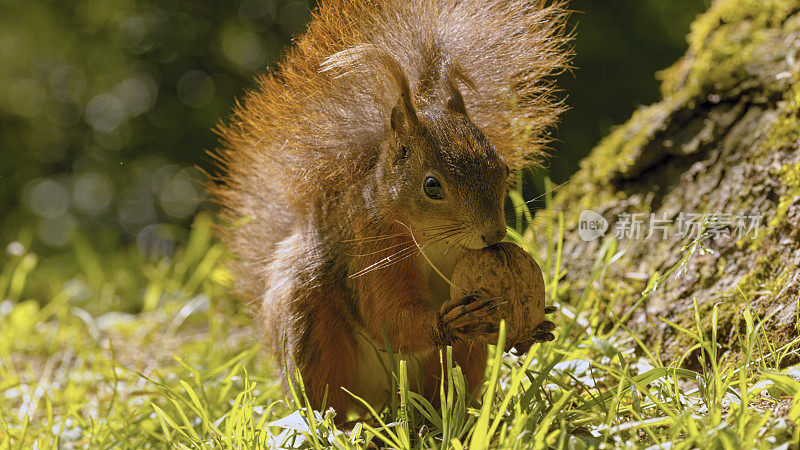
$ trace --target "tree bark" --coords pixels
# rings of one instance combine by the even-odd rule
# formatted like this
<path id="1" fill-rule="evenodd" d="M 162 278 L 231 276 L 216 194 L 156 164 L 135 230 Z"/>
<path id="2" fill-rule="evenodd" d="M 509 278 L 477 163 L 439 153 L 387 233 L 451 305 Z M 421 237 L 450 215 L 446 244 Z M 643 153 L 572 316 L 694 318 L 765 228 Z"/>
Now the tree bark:
<path id="1" fill-rule="evenodd" d="M 692 345 L 662 318 L 695 330 L 695 298 L 705 330 L 711 332 L 711 311 L 717 306 L 719 343 L 735 350 L 745 308 L 750 307 L 757 319 L 763 319 L 768 338 L 778 346 L 797 337 L 800 294 L 800 67 L 800 0 L 719 0 L 693 24 L 688 53 L 671 68 L 661 73 L 663 101 L 641 109 L 599 144 L 585 160 L 571 181 L 557 192 L 551 209 L 565 211 L 564 266 L 566 270 L 564 295 L 576 302 L 584 289 L 594 289 L 607 299 L 616 291 L 616 316 L 632 313 L 627 324 L 637 330 L 669 360 L 679 357 Z M 653 274 L 664 275 L 693 249 L 684 247 L 697 237 L 696 228 L 688 236 L 683 233 L 693 217 L 688 215 L 721 215 L 717 226 L 710 224 L 683 268 L 666 277 L 653 292 L 643 294 Z M 609 239 L 618 239 L 619 257 L 609 267 L 602 286 L 587 286 L 595 258 Z M 581 239 L 580 220 L 582 210 L 592 210 L 608 221 L 608 231 L 595 241 Z M 637 237 L 631 223 L 640 220 L 641 235 Z M 757 222 L 757 233 L 746 229 Z"/>

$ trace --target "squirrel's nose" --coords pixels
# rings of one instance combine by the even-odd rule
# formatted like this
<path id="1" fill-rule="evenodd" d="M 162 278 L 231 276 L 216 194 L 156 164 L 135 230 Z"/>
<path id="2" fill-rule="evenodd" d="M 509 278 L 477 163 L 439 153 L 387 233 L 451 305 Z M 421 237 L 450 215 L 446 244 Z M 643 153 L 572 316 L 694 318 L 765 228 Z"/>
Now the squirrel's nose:
<path id="1" fill-rule="evenodd" d="M 488 246 L 496 244 L 502 241 L 506 234 L 506 229 L 504 225 L 502 228 L 498 228 L 495 230 L 486 233 L 481 236 L 484 243 Z"/>

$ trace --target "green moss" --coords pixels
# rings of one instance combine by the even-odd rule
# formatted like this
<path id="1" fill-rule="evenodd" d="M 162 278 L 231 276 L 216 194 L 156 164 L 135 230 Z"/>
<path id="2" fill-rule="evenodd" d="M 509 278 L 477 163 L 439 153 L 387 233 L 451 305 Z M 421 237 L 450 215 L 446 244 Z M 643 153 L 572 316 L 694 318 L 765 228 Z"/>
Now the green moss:
<path id="1" fill-rule="evenodd" d="M 746 300 L 750 300 L 756 292 L 775 292 L 775 287 L 781 284 L 782 280 L 778 275 L 780 268 L 776 262 L 773 255 L 768 255 L 760 257 L 754 266 L 754 270 L 743 277 L 732 294 L 738 294 L 738 296 L 743 296 Z"/>
<path id="2" fill-rule="evenodd" d="M 779 262 L 785 259 L 780 257 L 783 250 L 780 246 L 774 246 L 768 253 L 760 257 L 753 271 L 749 273 L 738 283 L 737 287 L 748 299 L 754 296 L 756 292 L 772 292 L 777 294 L 787 282 L 789 276 L 796 271 L 798 267 L 787 267 Z M 779 118 L 771 128 L 761 145 L 758 153 L 768 154 L 777 150 L 794 147 L 800 139 L 800 82 L 796 82 L 786 96 L 783 109 Z M 773 237 L 777 240 L 786 221 L 789 208 L 800 194 L 800 163 L 792 165 L 785 163 L 774 176 L 780 180 L 784 190 L 779 199 L 773 215 L 759 235 L 749 246 L 749 251 L 758 251 L 765 241 Z"/>
<path id="3" fill-rule="evenodd" d="M 723 256 L 720 256 L 716 261 L 716 272 L 713 277 L 720 278 L 724 276 L 724 272 L 728 265 L 727 259 Z"/>
<path id="4" fill-rule="evenodd" d="M 625 194 L 614 189 L 611 185 L 612 180 L 627 172 L 637 161 L 645 147 L 659 130 L 660 125 L 674 110 L 680 102 L 673 100 L 641 108 L 636 111 L 628 122 L 614 129 L 612 133 L 601 141 L 588 157 L 581 161 L 579 170 L 568 185 L 563 188 L 555 200 L 561 206 L 566 199 L 569 203 L 569 208 L 564 208 L 566 223 L 575 223 L 581 211 L 585 209 L 597 209 L 608 203 L 625 198 Z M 587 186 L 592 186 L 591 191 L 587 192 Z"/>
<path id="5" fill-rule="evenodd" d="M 791 26 L 783 22 L 800 7 L 796 0 L 730 0 L 715 2 L 714 6 L 694 23 L 689 39 L 690 50 L 682 60 L 661 73 L 663 101 L 636 111 L 628 122 L 617 128 L 603 140 L 581 164 L 581 168 L 570 183 L 556 199 L 556 204 L 569 201 L 567 223 L 574 223 L 581 210 L 598 208 L 623 196 L 609 185 L 610 180 L 624 176 L 641 158 L 646 146 L 661 129 L 668 117 L 680 108 L 690 108 L 694 102 L 703 101 L 709 93 L 730 91 L 744 80 L 753 77 L 747 71 L 763 52 L 762 45 L 776 33 L 787 35 L 791 33 L 783 28 Z M 798 128 L 789 123 L 785 128 L 788 138 L 796 137 Z M 773 135 L 780 136 L 781 132 L 776 130 Z M 590 184 L 592 191 L 586 192 Z"/>
<path id="6" fill-rule="evenodd" d="M 736 291 L 749 300 L 756 296 L 756 293 L 769 293 L 776 295 L 780 292 L 789 280 L 790 276 L 794 274 L 799 268 L 794 265 L 787 265 L 782 257 L 783 249 L 779 246 L 774 246 L 768 253 L 760 257 L 754 266 L 754 270 L 749 273 L 737 284 Z M 757 250 L 762 244 L 764 240 L 780 234 L 778 230 L 785 225 L 787 213 L 791 204 L 800 193 L 800 164 L 791 166 L 786 165 L 781 168 L 781 178 L 787 191 L 780 199 L 774 215 L 758 240 L 751 246 L 751 250 Z"/>
<path id="7" fill-rule="evenodd" d="M 727 90 L 732 88 L 742 80 L 748 77 L 747 66 L 757 59 L 763 43 L 781 26 L 787 17 L 800 8 L 795 0 L 731 0 L 715 2 L 709 11 L 694 22 L 689 39 L 689 56 L 671 68 L 662 72 L 662 92 L 665 98 L 682 91 L 692 97 L 701 97 L 710 92 Z"/>
<path id="8" fill-rule="evenodd" d="M 800 142 L 800 82 L 796 82 L 786 95 L 783 109 L 779 118 L 769 131 L 763 142 L 759 147 L 758 153 L 768 155 L 778 149 L 790 148 Z M 800 195 L 800 164 L 792 165 L 786 164 L 775 174 L 775 178 L 780 180 L 786 190 L 780 198 L 773 216 L 769 221 L 766 228 L 760 233 L 758 238 L 750 246 L 750 250 L 757 250 L 765 238 L 773 234 L 776 228 L 785 222 L 787 213 L 794 198 Z"/>
<path id="9" fill-rule="evenodd" d="M 694 23 L 689 40 L 690 50 L 684 58 L 661 74 L 664 100 L 636 112 L 629 121 L 607 136 L 581 164 L 581 169 L 555 199 L 553 209 L 565 211 L 566 223 L 574 224 L 583 208 L 597 210 L 644 207 L 649 198 L 646 194 L 628 200 L 626 191 L 618 188 L 619 180 L 633 179 L 667 154 L 660 133 L 681 135 L 679 128 L 695 110 L 704 110 L 726 100 L 736 101 L 744 109 L 736 110 L 748 116 L 746 124 L 758 125 L 736 151 L 741 163 L 754 168 L 772 167 L 776 155 L 790 154 L 800 141 L 800 75 L 786 63 L 785 37 L 800 34 L 800 20 L 795 15 L 800 9 L 798 0 L 720 0 Z M 704 294 L 698 301 L 701 317 L 709 318 L 715 305 L 725 304 L 717 310 L 721 333 L 734 333 L 745 307 L 755 299 L 754 313 L 765 315 L 770 302 L 762 302 L 768 292 L 774 296 L 783 290 L 797 269 L 781 253 L 787 250 L 778 243 L 787 236 L 787 217 L 800 191 L 800 165 L 787 164 L 765 177 L 779 181 L 777 205 L 755 205 L 752 185 L 731 178 L 722 180 L 733 189 L 741 189 L 738 196 L 724 197 L 725 207 L 731 211 L 746 211 L 769 206 L 769 219 L 755 239 L 749 238 L 738 241 L 731 253 L 708 266 L 700 264 L 694 269 L 694 278 L 680 285 Z M 654 246 L 646 255 L 630 254 L 624 263 L 654 270 L 673 255 L 673 249 Z M 628 303 L 636 301 L 638 292 L 616 276 L 606 287 Z M 769 116 L 753 117 L 758 109 L 748 109 L 752 98 L 763 99 L 773 105 Z M 686 328 L 695 329 L 694 314 L 676 314 L 673 320 Z M 676 349 L 692 347 L 680 333 L 670 337 L 669 347 Z M 738 284 L 726 292 L 718 280 L 743 275 Z M 705 206 L 718 207 L 715 203 L 691 198 L 691 207 L 701 214 Z M 755 254 L 752 268 L 742 268 L 740 257 Z M 785 343 L 785 327 L 771 338 Z M 721 147 L 737 140 L 737 136 L 730 135 L 726 142 L 713 142 Z M 697 183 L 715 181 L 712 174 Z M 719 120 L 720 128 L 729 126 L 724 120 Z M 742 126 L 735 133 L 749 133 Z M 783 97 L 776 107 L 773 100 Z"/>
<path id="10" fill-rule="evenodd" d="M 787 194 L 781 197 L 775 212 L 774 216 L 770 221 L 768 225 L 770 230 L 784 223 L 790 206 L 798 195 L 800 195 L 800 163 L 792 166 L 788 165 L 783 165 L 781 172 L 782 172 L 781 179 L 787 189 Z"/>
<path id="11" fill-rule="evenodd" d="M 772 128 L 769 135 L 764 144 L 767 149 L 790 148 L 800 142 L 800 82 L 796 82 L 786 96 L 785 106 L 780 118 Z M 786 189 L 786 193 L 782 196 L 776 209 L 775 216 L 769 221 L 769 228 L 775 228 L 784 222 L 790 205 L 794 198 L 800 195 L 800 164 L 795 165 L 784 165 L 778 175 Z"/>

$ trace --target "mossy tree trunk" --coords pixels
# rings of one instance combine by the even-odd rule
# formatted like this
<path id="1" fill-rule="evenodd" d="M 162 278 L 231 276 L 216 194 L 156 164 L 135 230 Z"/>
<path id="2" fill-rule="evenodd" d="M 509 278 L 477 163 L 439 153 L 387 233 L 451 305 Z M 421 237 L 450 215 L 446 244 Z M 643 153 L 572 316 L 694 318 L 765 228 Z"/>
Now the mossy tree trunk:
<path id="1" fill-rule="evenodd" d="M 711 311 L 717 305 L 719 341 L 734 349 L 747 305 L 763 321 L 768 337 L 776 344 L 784 344 L 797 336 L 800 295 L 800 47 L 800 0 L 719 0 L 693 24 L 688 54 L 663 74 L 663 101 L 641 109 L 609 136 L 582 163 L 579 172 L 555 196 L 553 210 L 564 210 L 567 227 L 564 244 L 565 295 L 577 296 L 585 288 L 597 254 L 609 239 L 619 238 L 616 250 L 620 254 L 605 277 L 606 288 L 596 290 L 616 297 L 617 315 L 632 312 L 629 325 L 644 335 L 650 344 L 658 346 L 665 361 L 680 356 L 689 348 L 688 341 L 662 318 L 693 330 L 695 298 L 707 331 L 711 326 Z M 679 275 L 671 274 L 648 295 L 641 295 L 653 274 L 665 274 L 685 257 L 697 229 L 685 229 L 705 215 L 721 214 L 716 225 L 711 225 Z M 593 210 L 609 222 L 605 236 L 588 242 L 580 237 L 579 220 L 582 210 Z M 640 223 L 639 237 L 633 223 Z"/>

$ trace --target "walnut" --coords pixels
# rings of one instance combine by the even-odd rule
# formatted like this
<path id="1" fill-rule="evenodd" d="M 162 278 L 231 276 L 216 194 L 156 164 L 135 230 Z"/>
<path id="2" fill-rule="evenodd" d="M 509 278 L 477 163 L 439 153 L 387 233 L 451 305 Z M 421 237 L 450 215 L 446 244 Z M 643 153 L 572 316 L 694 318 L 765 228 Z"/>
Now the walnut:
<path id="1" fill-rule="evenodd" d="M 501 319 L 505 319 L 507 332 L 506 349 L 516 346 L 525 350 L 534 342 L 552 339 L 553 324 L 545 320 L 545 287 L 541 269 L 532 257 L 520 247 L 512 243 L 505 242 L 482 249 L 469 251 L 455 266 L 450 293 L 451 299 L 457 299 L 467 295 L 474 295 L 484 299 L 501 299 L 500 303 L 491 313 L 492 320 L 499 325 Z M 478 336 L 474 338 L 480 342 L 496 344 L 496 334 Z"/>

